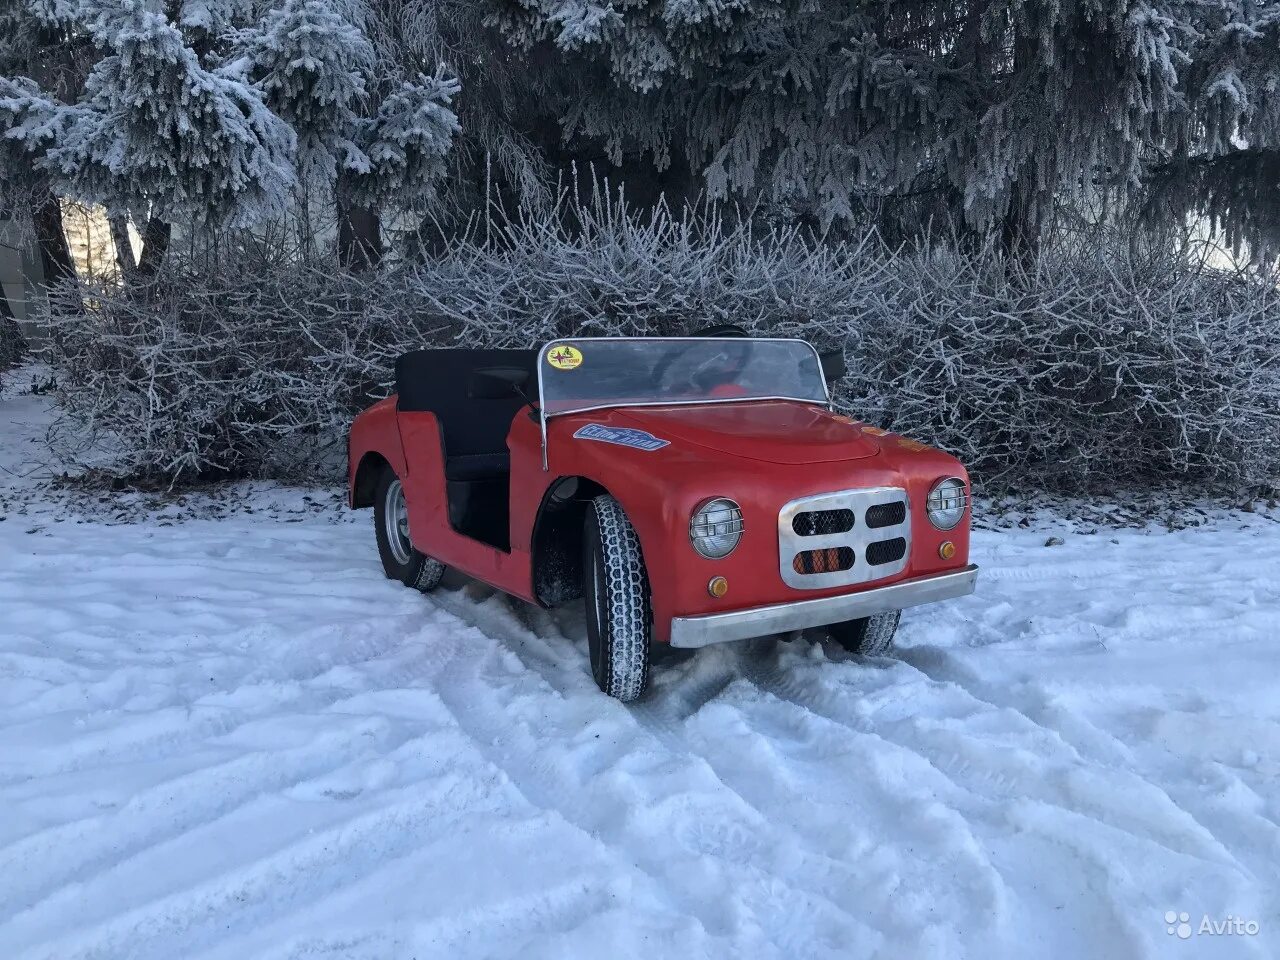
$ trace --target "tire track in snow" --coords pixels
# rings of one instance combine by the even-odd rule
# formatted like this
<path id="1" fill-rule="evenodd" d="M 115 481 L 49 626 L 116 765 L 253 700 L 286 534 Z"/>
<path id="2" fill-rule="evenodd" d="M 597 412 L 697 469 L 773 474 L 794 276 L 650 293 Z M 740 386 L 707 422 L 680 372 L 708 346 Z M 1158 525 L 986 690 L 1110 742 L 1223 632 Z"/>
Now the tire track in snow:
<path id="1" fill-rule="evenodd" d="M 1097 878 L 1096 884 L 1075 889 L 1069 896 L 1082 910 L 1091 904 L 1106 921 L 1100 928 L 1123 932 L 1129 946 L 1115 954 L 1120 957 L 1145 955 L 1146 930 L 1113 904 L 1148 895 L 1166 876 L 1193 872 L 1212 879 L 1208 886 L 1235 892 L 1235 902 L 1249 902 L 1250 873 L 1213 834 L 1155 784 L 1120 769 L 1098 765 L 1080 755 L 1056 733 L 1018 711 L 987 702 L 952 681 L 917 674 L 942 696 L 959 696 L 937 719 L 929 712 L 946 703 L 918 690 L 910 708 L 901 703 L 906 683 L 890 678 L 876 690 L 877 673 L 852 674 L 836 669 L 815 677 L 792 662 L 786 670 L 763 669 L 753 680 L 763 688 L 853 732 L 874 734 L 886 745 L 916 755 L 961 791 L 954 802 L 964 821 L 979 828 L 982 848 L 997 851 L 1013 829 L 1029 832 L 1049 844 L 1067 848 L 1085 873 Z M 1147 870 L 1145 885 L 1134 882 L 1128 861 L 1162 863 Z M 866 695 L 878 698 L 890 695 L 884 721 L 864 703 Z M 1028 743 L 1008 742 L 1012 716 L 1033 739 Z M 1096 891 L 1120 886 L 1123 890 L 1099 902 Z M 1115 941 L 1095 949 L 1114 951 Z M 1129 857 L 1117 856 L 1117 850 L 1129 850 Z M 903 663 L 895 671 L 916 669 Z"/>
<path id="2" fill-rule="evenodd" d="M 74 931 L 31 953 L 32 960 L 113 960 L 124 955 L 136 960 L 181 956 L 190 951 L 181 945 L 206 938 L 215 926 L 221 938 L 237 928 L 259 925 L 339 887 L 421 847 L 430 841 L 464 828 L 497 831 L 506 828 L 504 807 L 490 792 L 469 790 L 454 776 L 439 783 L 411 785 L 377 808 L 297 839 L 268 854 L 92 926 Z M 516 822 L 514 829 L 526 829 L 524 822 Z M 462 785 L 466 801 L 455 790 Z"/>
<path id="3" fill-rule="evenodd" d="M 395 750 L 414 737 L 409 730 L 400 738 L 390 736 L 390 725 L 381 717 L 333 718 L 353 721 L 346 728 L 324 732 L 302 747 L 279 750 L 260 750 L 175 776 L 133 795 L 121 810 L 51 826 L 0 849 L 0 902 L 5 913 L 17 913 L 31 908 L 67 883 L 85 884 L 157 846 L 223 819 L 265 795 L 286 791 L 339 769 L 370 749 Z"/>
<path id="4" fill-rule="evenodd" d="M 1215 804 L 1218 794 L 1205 795 L 1201 782 L 1182 784 L 1165 772 L 1163 786 L 1141 772 L 1146 765 L 1126 744 L 1066 706 L 1054 703 L 1037 685 L 1024 683 L 1013 687 L 991 684 L 964 667 L 955 656 L 939 648 L 917 647 L 903 652 L 903 660 L 936 682 L 954 684 L 979 701 L 990 704 L 993 709 L 1011 711 L 1029 723 L 1051 731 L 1074 750 L 1081 764 L 1096 767 L 1132 784 L 1136 780 L 1157 799 L 1154 804 L 1135 796 L 1124 808 L 1150 811 L 1162 805 L 1168 817 L 1165 831 L 1153 830 L 1151 838 L 1174 851 L 1200 857 L 1231 867 L 1254 880 L 1266 874 L 1273 883 L 1280 881 L 1280 823 L 1257 810 L 1245 812 Z M 1253 725 L 1271 727 L 1280 745 L 1280 723 L 1257 719 Z M 1200 842 L 1189 850 L 1175 841 L 1194 834 Z M 1072 798 L 1078 808 L 1093 806 L 1087 793 Z M 1235 780 L 1258 801 L 1262 799 L 1242 780 Z M 1271 855 L 1260 853 L 1258 847 L 1271 850 Z"/>
<path id="5" fill-rule="evenodd" d="M 629 735 L 635 722 L 683 764 L 711 772 L 711 811 L 722 805 L 721 795 L 727 795 L 733 807 L 742 807 L 747 817 L 725 818 L 724 814 L 700 815 L 687 807 L 670 815 L 671 829 L 689 854 L 725 864 L 724 872 L 735 874 L 735 895 L 774 922 L 755 926 L 783 932 L 771 938 L 774 946 L 787 956 L 818 956 L 833 950 L 846 957 L 848 940 L 877 942 L 882 938 L 867 910 L 852 909 L 844 902 L 871 889 L 848 863 L 826 853 L 822 847 L 831 840 L 796 828 L 791 811 L 814 800 L 785 791 L 780 801 L 737 777 L 726 777 L 712 750 L 696 750 L 678 728 L 735 680 L 712 670 L 707 678 L 689 687 L 681 697 L 671 688 L 627 708 L 605 700 L 606 709 L 625 713 Z M 513 602 L 496 596 L 477 608 L 444 601 L 465 617 L 500 650 L 505 648 L 551 687 L 570 697 L 563 687 L 567 675 L 572 689 L 586 688 L 588 696 L 599 699 L 586 668 L 557 664 L 545 644 L 569 643 L 553 619 L 540 610 L 525 618 Z M 559 810 L 567 819 L 594 833 L 606 829 L 609 842 L 635 850 L 635 842 L 624 832 L 565 809 L 556 796 L 581 791 L 581 784 L 557 784 L 554 777 L 510 769 L 512 758 L 547 748 L 530 746 L 525 752 L 512 747 L 493 761 L 507 770 L 533 803 Z M 663 888 L 674 882 L 669 866 L 647 867 L 640 863 Z M 496 711 L 473 707 L 473 695 L 459 696 L 459 710 L 475 709 L 479 716 L 493 715 Z M 518 651 L 493 635 L 525 634 Z M 762 782 L 779 778 L 778 769 L 759 771 Z M 680 901 L 686 908 L 698 898 L 696 888 Z M 694 707 L 686 714 L 670 709 L 675 704 Z M 453 690 L 458 684 L 445 680 L 438 688 Z M 577 657 L 585 654 L 580 644 L 570 652 Z M 477 740 L 487 739 L 493 731 L 478 733 Z M 528 621 L 540 621 L 541 635 Z"/>
<path id="6" fill-rule="evenodd" d="M 69 747 L 55 753 L 40 751 L 24 762 L 9 760 L 10 772 L 0 774 L 0 788 L 33 777 L 50 777 L 97 767 L 106 767 L 143 756 L 162 760 L 197 742 L 229 734 L 242 726 L 277 714 L 283 710 L 315 712 L 328 708 L 350 693 L 339 685 L 317 688 L 316 683 L 330 674 L 404 653 L 404 633 L 393 629 L 375 632 L 378 639 L 365 638 L 333 647 L 344 652 L 301 660 L 300 669 L 281 670 L 281 664 L 298 662 L 287 651 L 273 650 L 273 662 L 265 668 L 246 657 L 248 668 L 186 704 L 179 702 L 144 711 L 130 711 L 124 701 L 74 716 L 78 733 Z M 46 714 L 0 728 L 0 737 L 15 742 L 51 719 Z M 180 689 L 184 684 L 168 671 L 157 668 L 154 685 Z M 107 677 L 103 684 L 118 683 Z"/>
<path id="7" fill-rule="evenodd" d="M 1110 826 L 1163 846 L 1171 852 L 1239 868 L 1229 851 L 1156 785 L 1082 756 L 1056 729 L 1046 727 L 1013 706 L 991 702 L 949 676 L 932 674 L 918 665 L 919 653 L 902 651 L 898 663 L 939 687 L 942 694 L 959 698 L 937 719 L 920 710 L 879 724 L 856 705 L 863 684 L 856 678 L 851 689 L 840 689 L 839 671 L 830 671 L 814 685 L 799 683 L 793 671 L 787 678 L 761 676 L 761 687 L 854 731 L 872 732 L 889 742 L 920 755 L 969 793 L 999 801 L 1030 797 L 1065 810 L 1077 810 L 1082 803 L 1093 807 L 1093 813 Z M 1180 822 L 1168 825 L 1136 814 L 1154 806 Z M 1119 778 L 1127 779 L 1125 796 L 1115 797 Z M 920 695 L 921 706 L 943 706 Z M 1087 779 L 1071 777 L 1083 771 Z M 894 693 L 892 680 L 885 690 Z"/>

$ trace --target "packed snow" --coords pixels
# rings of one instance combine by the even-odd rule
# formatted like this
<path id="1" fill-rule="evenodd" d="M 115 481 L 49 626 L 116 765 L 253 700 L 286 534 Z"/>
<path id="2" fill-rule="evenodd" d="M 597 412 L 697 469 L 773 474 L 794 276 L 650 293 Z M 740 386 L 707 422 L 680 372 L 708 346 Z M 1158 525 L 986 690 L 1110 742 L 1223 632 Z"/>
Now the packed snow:
<path id="1" fill-rule="evenodd" d="M 338 492 L 258 485 L 177 500 L 51 488 L 40 455 L 48 403 L 8 391 L 0 403 L 0 958 L 104 958 L 677 958 L 1243 958 L 1280 952 L 1280 528 L 1274 515 L 1217 512 L 1192 529 L 1110 529 L 1060 517 L 976 533 L 973 559 L 983 568 L 976 595 L 906 614 L 897 659 L 858 660 L 802 638 L 732 644 L 658 667 L 652 692 L 631 708 L 601 696 L 589 675 L 581 614 L 572 609 L 543 612 L 456 577 L 427 597 L 382 578 L 368 513 L 347 511 Z"/>

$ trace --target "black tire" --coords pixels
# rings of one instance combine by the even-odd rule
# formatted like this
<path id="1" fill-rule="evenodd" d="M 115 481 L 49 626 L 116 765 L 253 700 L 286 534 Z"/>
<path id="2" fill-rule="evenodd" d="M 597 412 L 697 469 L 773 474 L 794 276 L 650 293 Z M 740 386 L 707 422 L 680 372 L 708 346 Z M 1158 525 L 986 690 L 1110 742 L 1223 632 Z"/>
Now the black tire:
<path id="1" fill-rule="evenodd" d="M 900 619 L 901 611 L 891 611 L 867 617 L 833 624 L 828 627 L 829 636 L 849 652 L 864 656 L 887 656 L 892 649 L 893 641 Z"/>
<path id="2" fill-rule="evenodd" d="M 439 584 L 445 569 L 443 564 L 415 549 L 409 541 L 403 491 L 400 481 L 390 466 L 384 466 L 378 478 L 374 503 L 374 521 L 378 550 L 385 574 L 389 579 L 398 580 L 406 586 L 425 592 L 432 590 Z"/>
<path id="3" fill-rule="evenodd" d="M 593 676 L 603 693 L 625 702 L 636 700 L 644 691 L 648 683 L 650 660 L 651 603 L 649 585 L 638 538 L 621 505 L 610 495 L 595 497 L 586 512 L 584 539 L 584 589 L 589 651 Z"/>

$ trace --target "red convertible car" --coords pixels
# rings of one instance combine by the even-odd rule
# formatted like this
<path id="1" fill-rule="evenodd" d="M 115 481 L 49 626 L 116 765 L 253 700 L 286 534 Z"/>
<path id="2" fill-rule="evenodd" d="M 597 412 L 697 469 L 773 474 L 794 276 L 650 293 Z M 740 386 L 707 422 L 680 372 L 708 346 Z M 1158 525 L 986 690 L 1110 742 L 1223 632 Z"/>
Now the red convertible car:
<path id="1" fill-rule="evenodd" d="M 532 603 L 549 606 L 585 597 L 591 670 L 602 691 L 623 701 L 637 698 L 646 688 L 653 644 L 688 648 L 823 625 L 848 650 L 876 656 L 889 650 L 902 608 L 969 594 L 975 587 L 976 567 L 969 564 L 969 481 L 963 466 L 948 454 L 833 412 L 820 356 L 804 340 L 725 338 L 579 338 L 550 342 L 539 350 L 447 349 L 408 352 L 396 364 L 396 393 L 359 414 L 349 436 L 350 504 L 373 507 L 378 548 L 386 576 L 423 591 L 436 586 L 446 565 Z"/>

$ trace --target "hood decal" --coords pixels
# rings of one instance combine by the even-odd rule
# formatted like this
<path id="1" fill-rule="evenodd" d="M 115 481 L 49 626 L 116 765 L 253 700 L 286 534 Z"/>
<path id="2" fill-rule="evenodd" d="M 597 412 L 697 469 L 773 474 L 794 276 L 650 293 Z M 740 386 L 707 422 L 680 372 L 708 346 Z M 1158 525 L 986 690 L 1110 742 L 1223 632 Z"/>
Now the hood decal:
<path id="1" fill-rule="evenodd" d="M 649 452 L 658 450 L 668 445 L 670 441 L 655 436 L 647 431 L 635 428 L 612 427 L 597 423 L 589 423 L 580 428 L 572 435 L 576 439 L 590 440 L 624 446 Z"/>

